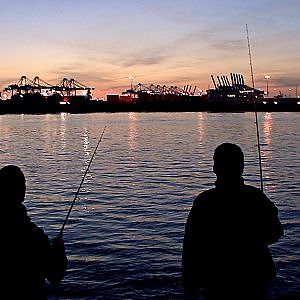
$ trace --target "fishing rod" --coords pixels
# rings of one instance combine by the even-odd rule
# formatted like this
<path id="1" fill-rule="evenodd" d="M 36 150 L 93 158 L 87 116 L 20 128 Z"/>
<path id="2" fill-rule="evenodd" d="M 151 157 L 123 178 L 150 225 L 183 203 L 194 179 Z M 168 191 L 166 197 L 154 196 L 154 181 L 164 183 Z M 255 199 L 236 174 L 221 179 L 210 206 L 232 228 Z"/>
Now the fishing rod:
<path id="1" fill-rule="evenodd" d="M 248 26 L 246 23 L 246 29 L 248 48 L 249 60 L 251 75 L 253 92 L 252 93 L 252 99 L 254 103 L 255 119 L 256 128 L 257 146 L 259 162 L 260 180 L 260 187 L 263 192 L 263 180 L 262 161 L 261 155 L 260 138 L 259 128 L 257 112 L 256 102 L 254 98 L 255 85 L 254 82 L 253 68 L 250 43 L 248 28 Z"/>
<path id="2" fill-rule="evenodd" d="M 62 226 L 60 231 L 60 235 L 62 235 L 66 224 L 68 220 L 70 214 L 77 198 L 78 198 L 79 193 L 83 183 L 88 171 L 89 171 L 90 166 L 94 158 L 96 152 L 98 148 L 104 134 L 106 127 L 107 126 L 105 126 L 101 134 L 97 144 L 95 148 L 92 156 L 86 169 L 79 186 L 72 202 L 67 214 L 64 222 Z"/>

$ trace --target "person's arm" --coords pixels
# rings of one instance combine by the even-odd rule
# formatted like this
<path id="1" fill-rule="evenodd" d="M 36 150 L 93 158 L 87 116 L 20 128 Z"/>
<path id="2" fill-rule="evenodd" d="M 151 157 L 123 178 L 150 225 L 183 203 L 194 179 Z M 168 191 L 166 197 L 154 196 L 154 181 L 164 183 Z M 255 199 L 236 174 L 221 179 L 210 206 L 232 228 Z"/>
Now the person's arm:
<path id="1" fill-rule="evenodd" d="M 193 207 L 189 214 L 185 227 L 185 231 L 183 243 L 182 258 L 182 282 L 184 290 L 191 295 L 198 296 L 198 287 L 196 281 L 197 277 L 195 267 L 195 257 L 194 253 L 195 251 L 194 247 L 193 234 Z"/>
<path id="2" fill-rule="evenodd" d="M 264 204 L 264 213 L 263 218 L 264 224 L 263 235 L 264 233 L 264 238 L 267 244 L 272 244 L 278 241 L 279 239 L 284 233 L 283 227 L 279 219 L 278 214 L 278 210 L 274 203 L 270 201 L 266 195 L 262 193 L 262 200 Z"/>
<path id="3" fill-rule="evenodd" d="M 68 261 L 66 256 L 63 237 L 62 235 L 59 235 L 51 241 L 51 244 L 49 258 L 47 274 L 47 278 L 50 283 L 53 284 L 57 284 L 61 282 L 61 281 L 64 277 L 66 272 Z"/>

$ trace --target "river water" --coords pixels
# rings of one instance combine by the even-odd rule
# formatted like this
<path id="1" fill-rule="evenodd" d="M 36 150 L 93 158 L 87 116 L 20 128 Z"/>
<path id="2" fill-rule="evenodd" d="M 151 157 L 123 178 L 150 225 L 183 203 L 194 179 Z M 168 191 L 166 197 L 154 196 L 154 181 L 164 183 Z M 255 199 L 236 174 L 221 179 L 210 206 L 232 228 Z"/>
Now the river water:
<path id="1" fill-rule="evenodd" d="M 181 287 L 180 276 L 181 252 L 185 221 L 195 196 L 200 192 L 213 186 L 215 179 L 212 169 L 212 152 L 218 144 L 228 141 L 239 144 L 244 151 L 246 164 L 244 177 L 247 183 L 259 186 L 259 173 L 254 113 L 210 113 L 200 112 L 196 113 L 115 113 L 36 115 L 0 115 L 0 166 L 7 164 L 18 164 L 23 170 L 27 180 L 27 194 L 25 203 L 32 218 L 51 238 L 58 233 L 104 126 L 108 126 L 65 229 L 64 235 L 69 263 L 67 275 L 58 288 L 49 288 L 49 299 L 188 299 Z M 300 142 L 300 113 L 258 113 L 259 120 L 265 192 L 278 207 L 280 217 L 285 229 L 285 237 L 270 247 L 278 268 L 278 275 L 269 293 L 271 299 L 296 299 L 300 294 L 300 271 L 299 267 L 300 229 L 299 197 L 300 193 L 300 162 L 299 158 Z"/>

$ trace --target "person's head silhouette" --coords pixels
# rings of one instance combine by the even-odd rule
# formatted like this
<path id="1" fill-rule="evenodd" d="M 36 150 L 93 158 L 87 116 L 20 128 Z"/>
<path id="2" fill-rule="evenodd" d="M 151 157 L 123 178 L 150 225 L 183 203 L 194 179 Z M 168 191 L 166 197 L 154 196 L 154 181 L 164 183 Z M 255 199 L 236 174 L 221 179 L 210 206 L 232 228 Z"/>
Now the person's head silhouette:
<path id="1" fill-rule="evenodd" d="M 26 186 L 25 177 L 23 173 L 19 167 L 12 165 L 8 165 L 0 169 L 0 191 L 1 199 L 3 196 L 2 204 L 12 205 L 23 202 L 25 197 Z"/>
<path id="2" fill-rule="evenodd" d="M 230 143 L 224 143 L 220 145 L 215 149 L 213 160 L 214 158 L 214 163 L 213 170 L 217 177 L 223 181 L 229 181 L 236 180 L 240 178 L 243 172 L 244 168 L 244 156 L 242 151 L 240 147 L 234 144 Z"/>

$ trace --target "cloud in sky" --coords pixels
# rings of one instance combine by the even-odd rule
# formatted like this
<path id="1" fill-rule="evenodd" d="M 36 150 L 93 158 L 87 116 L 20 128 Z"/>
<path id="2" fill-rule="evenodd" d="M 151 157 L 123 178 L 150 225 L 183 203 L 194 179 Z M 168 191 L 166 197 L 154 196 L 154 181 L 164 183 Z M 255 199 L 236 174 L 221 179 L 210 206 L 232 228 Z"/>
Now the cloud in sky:
<path id="1" fill-rule="evenodd" d="M 11 84 L 13 84 L 17 82 L 19 78 L 9 77 L 2 77 L 0 80 L 0 86 L 6 87 L 7 86 Z"/>
<path id="2" fill-rule="evenodd" d="M 231 52 L 240 51 L 243 49 L 245 49 L 246 45 L 245 39 L 238 39 L 234 40 L 223 40 L 217 41 L 211 45 L 215 48 L 222 51 L 229 51 Z"/>
<path id="3" fill-rule="evenodd" d="M 299 90 L 300 88 L 299 84 L 300 80 L 300 75 L 298 74 L 294 74 L 296 75 L 289 75 L 291 76 L 283 75 L 277 75 L 277 77 L 273 78 L 270 79 L 272 84 L 277 87 L 292 87 L 299 86 Z"/>
<path id="4" fill-rule="evenodd" d="M 133 67 L 137 65 L 144 66 L 155 65 L 164 63 L 168 58 L 164 55 L 158 52 L 158 53 L 147 51 L 145 52 L 147 53 L 143 52 L 136 53 L 127 57 L 122 56 L 122 58 L 121 65 L 127 68 L 128 67 Z"/>

